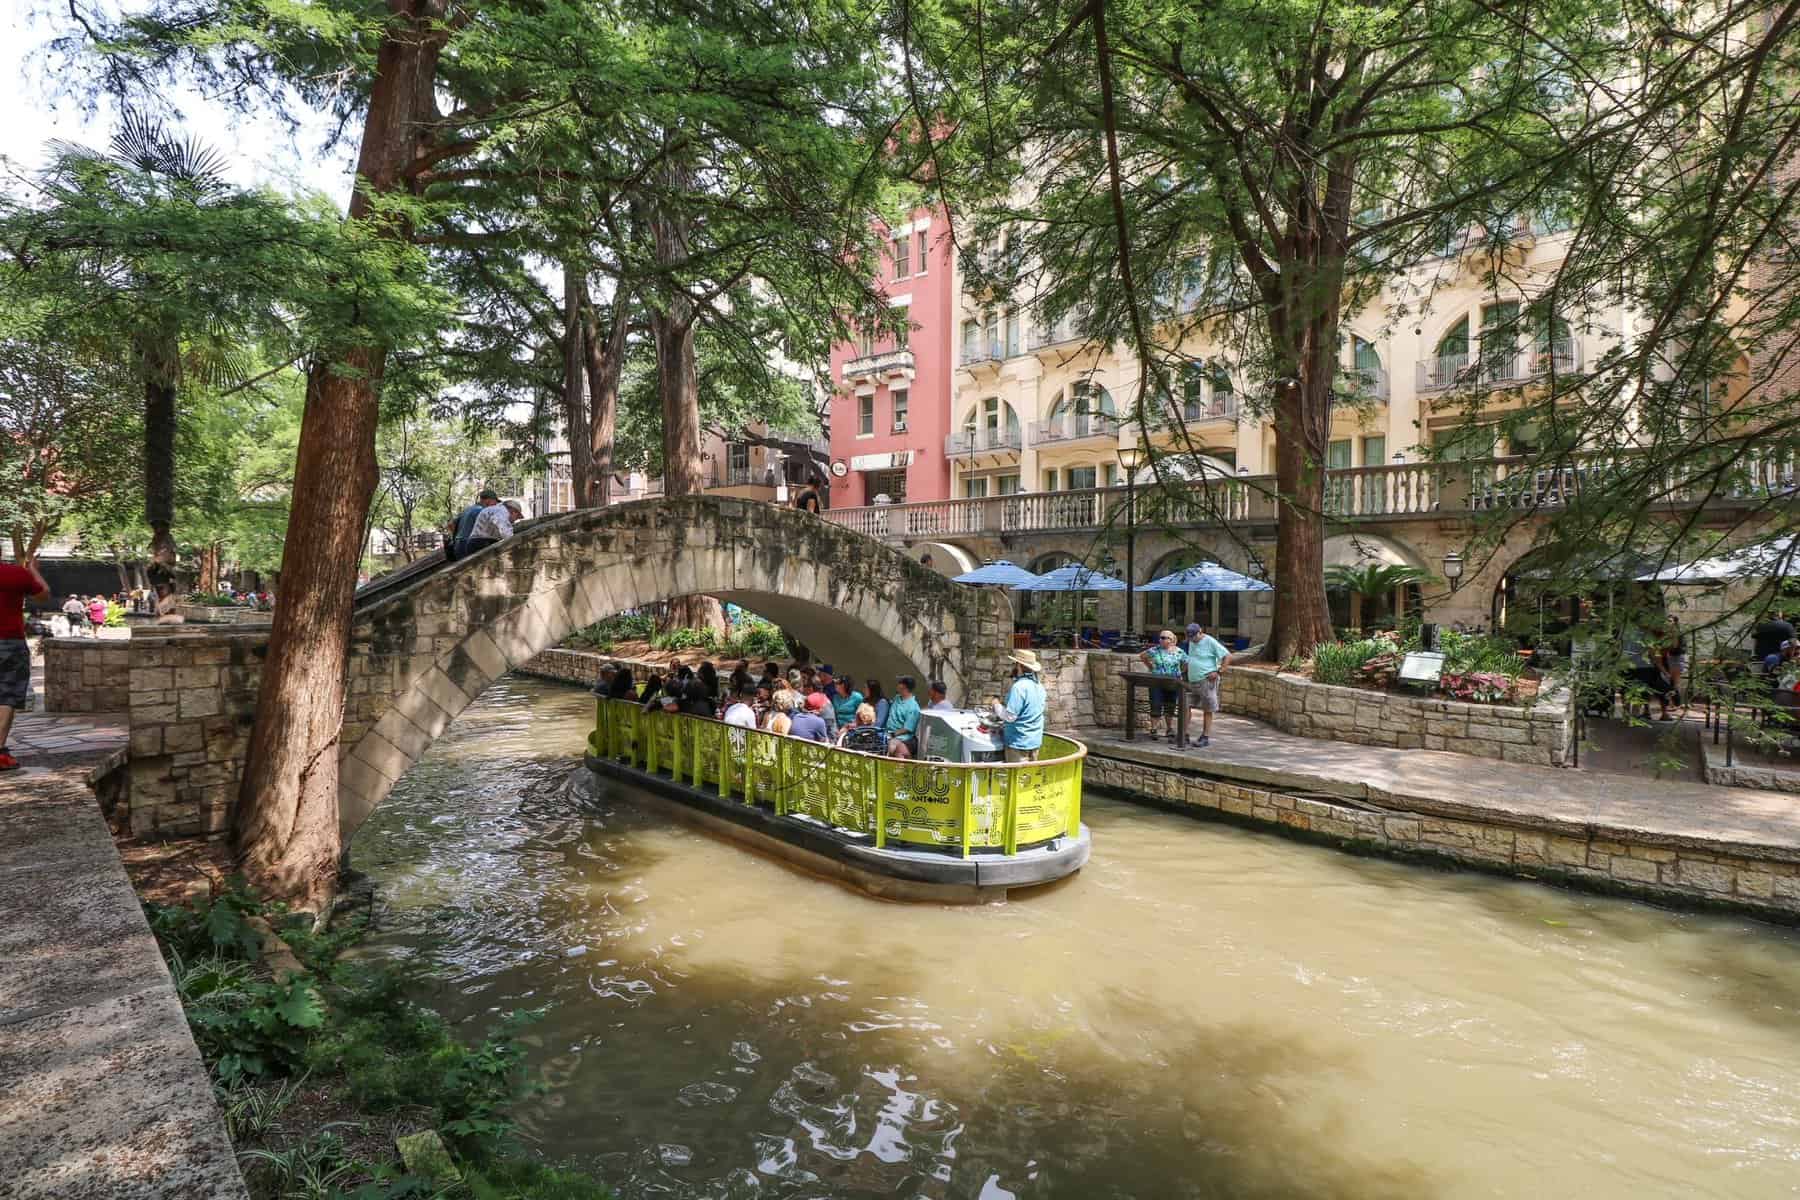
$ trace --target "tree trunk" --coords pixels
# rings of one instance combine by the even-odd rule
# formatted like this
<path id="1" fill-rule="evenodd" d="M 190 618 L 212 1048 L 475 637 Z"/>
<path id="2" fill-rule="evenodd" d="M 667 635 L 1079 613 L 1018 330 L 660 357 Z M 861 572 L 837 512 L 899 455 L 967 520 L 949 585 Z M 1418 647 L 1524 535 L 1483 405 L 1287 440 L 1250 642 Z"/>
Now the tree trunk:
<path id="1" fill-rule="evenodd" d="M 157 567 L 173 576 L 178 554 L 172 535 L 176 461 L 178 348 L 162 337 L 147 338 L 140 354 L 140 366 L 145 382 L 144 440 L 145 444 L 145 517 L 151 531 L 150 554 Z"/>
<path id="2" fill-rule="evenodd" d="M 564 296 L 563 413 L 569 451 L 572 504 L 575 508 L 589 507 L 593 489 L 593 454 L 585 379 L 587 360 L 582 312 L 582 279 L 580 269 L 566 261 L 563 268 Z"/>
<path id="3" fill-rule="evenodd" d="M 591 451 L 592 492 L 577 504 L 590 507 L 603 506 L 609 502 L 613 473 L 613 459 L 619 387 L 629 325 L 629 298 L 615 294 L 610 323 L 603 338 L 583 279 L 578 282 L 583 323 L 583 337 L 589 392 L 589 427 Z"/>
<path id="4" fill-rule="evenodd" d="M 279 584 L 282 598 L 275 611 L 237 814 L 237 844 L 242 868 L 252 886 L 306 908 L 321 908 L 335 889 L 341 845 L 338 824 L 338 742 L 345 714 L 346 662 L 363 531 L 378 479 L 375 444 L 385 347 L 374 344 L 344 346 L 320 356 L 309 372 Z M 358 163 L 359 186 L 348 210 L 352 220 L 371 215 L 371 197 L 404 189 L 406 171 L 436 117 L 434 86 L 438 58 L 447 37 L 444 0 L 398 0 L 390 5 L 390 25 L 380 44 Z M 389 226 L 388 236 L 407 237 L 404 227 Z"/>
<path id="5" fill-rule="evenodd" d="M 1330 416 L 1330 387 L 1334 372 L 1330 355 L 1320 363 L 1317 322 L 1309 322 L 1300 348 L 1298 379 L 1281 386 L 1274 405 L 1277 489 L 1279 496 L 1273 621 L 1267 647 L 1267 656 L 1278 662 L 1309 653 L 1316 644 L 1333 638 L 1323 573 L 1325 466 Z"/>

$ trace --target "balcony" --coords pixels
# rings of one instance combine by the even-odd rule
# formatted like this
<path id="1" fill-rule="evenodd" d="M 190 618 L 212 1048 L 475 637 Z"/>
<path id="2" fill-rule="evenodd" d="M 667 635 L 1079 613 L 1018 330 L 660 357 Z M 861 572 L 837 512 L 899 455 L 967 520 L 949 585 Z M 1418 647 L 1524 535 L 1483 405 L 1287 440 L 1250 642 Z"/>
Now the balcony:
<path id="1" fill-rule="evenodd" d="M 897 348 L 859 356 L 846 361 L 843 366 L 843 377 L 845 382 L 850 382 L 881 378 L 895 378 L 912 379 L 915 368 L 915 358 L 911 348 Z"/>
<path id="2" fill-rule="evenodd" d="M 1181 407 L 1182 420 L 1186 425 L 1193 426 L 1219 421 L 1235 423 L 1238 416 L 1238 402 L 1235 393 L 1226 393 L 1222 395 L 1215 395 L 1210 402 L 1184 402 Z"/>
<path id="3" fill-rule="evenodd" d="M 1467 352 L 1434 356 L 1418 363 L 1418 392 L 1441 391 L 1461 387 L 1503 387 L 1516 386 L 1554 373 L 1560 375 L 1573 372 L 1581 366 L 1580 343 L 1572 338 L 1545 343 L 1528 350 L 1504 350 L 1472 356 Z"/>
<path id="4" fill-rule="evenodd" d="M 1390 399 L 1390 384 L 1388 372 L 1382 367 L 1350 367 L 1340 369 L 1339 385 L 1357 399 L 1368 398 L 1385 405 Z"/>
<path id="5" fill-rule="evenodd" d="M 959 366 L 968 369 L 995 364 L 1003 361 L 1006 356 L 1003 344 L 999 338 L 964 339 L 960 349 Z"/>
<path id="6" fill-rule="evenodd" d="M 1037 446 L 1061 444 L 1091 439 L 1115 440 L 1122 423 L 1118 416 L 1108 413 L 1065 413 L 1046 422 L 1032 422 L 1030 426 L 1030 445 Z"/>
<path id="7" fill-rule="evenodd" d="M 945 455 L 949 458 L 966 457 L 983 454 L 1017 454 L 1022 448 L 1022 440 L 1018 428 L 1003 429 L 981 427 L 947 434 L 945 440 Z"/>
<path id="8" fill-rule="evenodd" d="M 1054 326 L 1046 329 L 1034 328 L 1028 342 L 1029 349 L 1034 352 L 1067 346 L 1085 341 L 1084 336 L 1079 330 L 1079 323 L 1076 317 L 1072 314 L 1065 317 Z"/>

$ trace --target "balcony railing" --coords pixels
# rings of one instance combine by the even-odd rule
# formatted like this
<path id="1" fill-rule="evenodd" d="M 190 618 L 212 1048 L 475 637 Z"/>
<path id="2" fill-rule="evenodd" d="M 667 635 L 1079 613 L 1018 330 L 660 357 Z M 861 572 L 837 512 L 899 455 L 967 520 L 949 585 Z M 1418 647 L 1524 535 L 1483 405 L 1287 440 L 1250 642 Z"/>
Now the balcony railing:
<path id="1" fill-rule="evenodd" d="M 1340 377 L 1345 386 L 1359 398 L 1368 397 L 1380 403 L 1387 403 L 1390 398 L 1390 385 L 1388 373 L 1384 367 L 1350 367 L 1342 369 Z"/>
<path id="2" fill-rule="evenodd" d="M 1019 452 L 1022 448 L 1022 439 L 1017 427 L 993 429 L 979 427 L 972 430 L 964 430 L 947 434 L 945 440 L 945 453 L 947 457 L 955 457 L 998 452 Z"/>
<path id="3" fill-rule="evenodd" d="M 1215 396 L 1209 402 L 1184 402 L 1181 409 L 1183 422 L 1190 425 L 1201 424 L 1213 421 L 1236 421 L 1238 414 L 1238 401 L 1234 392 Z"/>
<path id="4" fill-rule="evenodd" d="M 1438 391 L 1459 387 L 1516 385 L 1551 374 L 1568 374 L 1581 366 L 1580 341 L 1573 339 L 1555 341 L 1524 350 L 1488 352 L 1473 356 L 1467 353 L 1444 354 L 1422 360 L 1417 364 L 1419 392 Z"/>
<path id="5" fill-rule="evenodd" d="M 997 338 L 982 338 L 973 340 L 966 340 L 962 343 L 959 360 L 960 366 L 969 367 L 1000 362 L 1006 357 L 1002 341 Z"/>
<path id="6" fill-rule="evenodd" d="M 1527 458 L 1389 465 L 1327 471 L 1324 512 L 1338 521 L 1561 507 L 1571 502 L 1582 489 L 1624 477 L 1643 489 L 1649 502 L 1664 506 L 1763 501 L 1782 496 L 1800 502 L 1800 455 L 1785 452 L 1746 457 L 1725 487 L 1710 477 L 1697 484 L 1660 476 L 1639 481 L 1628 473 L 1641 469 L 1637 455 L 1625 451 L 1577 455 L 1564 464 L 1547 466 Z M 1176 492 L 1114 487 L 829 510 L 826 519 L 878 538 L 915 539 L 952 535 L 1005 534 L 1126 527 L 1128 496 L 1136 500 L 1138 526 L 1203 526 L 1238 521 L 1272 522 L 1277 518 L 1276 481 L 1271 475 L 1197 481 Z"/>
<path id="7" fill-rule="evenodd" d="M 913 352 L 910 348 L 897 348 L 859 356 L 846 361 L 843 367 L 843 374 L 846 381 L 884 376 L 901 375 L 911 376 L 916 363 Z"/>
<path id="8" fill-rule="evenodd" d="M 1115 439 L 1121 426 L 1120 417 L 1107 413 L 1067 413 L 1048 421 L 1030 423 L 1030 445 L 1037 446 L 1077 441 L 1092 438 Z"/>
<path id="9" fill-rule="evenodd" d="M 1031 351 L 1037 351 L 1083 341 L 1083 335 L 1079 330 L 1077 320 L 1071 314 L 1050 328 L 1034 328 L 1028 340 L 1028 346 Z"/>

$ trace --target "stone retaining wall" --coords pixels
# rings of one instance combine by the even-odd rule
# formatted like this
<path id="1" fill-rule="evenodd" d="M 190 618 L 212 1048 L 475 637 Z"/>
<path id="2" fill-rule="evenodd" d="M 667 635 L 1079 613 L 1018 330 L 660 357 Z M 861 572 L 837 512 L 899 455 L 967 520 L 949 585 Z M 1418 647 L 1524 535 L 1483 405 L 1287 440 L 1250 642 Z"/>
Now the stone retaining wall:
<path id="1" fill-rule="evenodd" d="M 575 649 L 559 648 L 542 651 L 524 664 L 513 669 L 518 673 L 569 683 L 591 688 L 598 680 L 601 666 L 609 662 L 625 661 L 595 652 Z"/>
<path id="2" fill-rule="evenodd" d="M 1236 821 L 1278 827 L 1346 846 L 1365 847 L 1396 854 L 1427 856 L 1595 889 L 1687 903 L 1721 904 L 1788 921 L 1800 920 L 1800 862 L 1778 856 L 1758 857 L 1752 847 L 1729 853 L 1630 831 L 1590 828 L 1579 834 L 1493 820 L 1451 819 L 1400 809 L 1293 796 L 1248 785 L 1089 754 L 1085 767 L 1085 782 L 1124 795 Z"/>
<path id="3" fill-rule="evenodd" d="M 1298 676 L 1244 667 L 1226 667 L 1221 676 L 1222 711 L 1261 719 L 1286 732 L 1308 737 L 1389 748 L 1446 750 L 1500 761 L 1567 766 L 1572 734 L 1572 719 L 1566 689 L 1543 695 L 1530 707 L 1480 704 L 1318 684 Z M 1086 652 L 1096 725 L 1112 728 L 1123 727 L 1124 672 L 1143 669 L 1134 656 L 1097 652 Z"/>
<path id="4" fill-rule="evenodd" d="M 260 625 L 267 626 L 273 624 L 271 611 L 238 606 L 217 606 L 180 604 L 176 610 L 184 622 L 194 624 L 241 625 Z"/>
<path id="5" fill-rule="evenodd" d="M 131 792 L 130 831 L 136 836 L 222 836 L 228 831 L 254 716 L 267 635 L 261 632 L 135 636 L 129 644 Z"/>
<path id="6" fill-rule="evenodd" d="M 70 637 L 41 639 L 41 648 L 44 659 L 44 707 L 46 712 L 73 713 L 124 712 L 129 706 L 128 677 L 130 644 L 127 640 Z"/>

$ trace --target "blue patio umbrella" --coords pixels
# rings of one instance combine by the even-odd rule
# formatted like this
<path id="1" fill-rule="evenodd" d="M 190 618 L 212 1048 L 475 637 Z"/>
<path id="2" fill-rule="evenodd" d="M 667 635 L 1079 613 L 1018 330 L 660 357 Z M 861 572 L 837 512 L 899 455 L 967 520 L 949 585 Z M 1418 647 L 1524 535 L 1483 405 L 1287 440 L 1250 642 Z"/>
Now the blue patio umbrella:
<path id="1" fill-rule="evenodd" d="M 1045 573 L 1029 582 L 1016 585 L 1019 591 L 1062 591 L 1091 592 L 1125 590 L 1127 586 L 1125 582 L 1076 563 L 1071 563 Z"/>
<path id="2" fill-rule="evenodd" d="M 965 584 L 1007 587 L 1021 587 L 1041 577 L 1006 560 L 996 560 L 985 564 L 976 569 L 954 577 L 951 581 Z"/>
<path id="3" fill-rule="evenodd" d="M 1241 592 L 1272 591 L 1272 585 L 1249 577 L 1211 562 L 1204 562 L 1196 566 L 1183 569 L 1138 586 L 1136 590 L 1142 592 Z"/>

